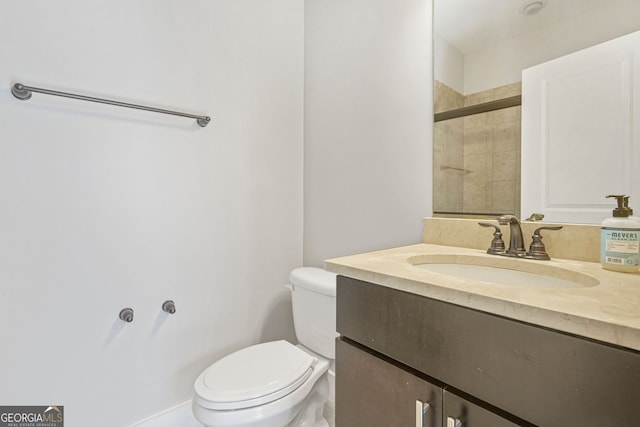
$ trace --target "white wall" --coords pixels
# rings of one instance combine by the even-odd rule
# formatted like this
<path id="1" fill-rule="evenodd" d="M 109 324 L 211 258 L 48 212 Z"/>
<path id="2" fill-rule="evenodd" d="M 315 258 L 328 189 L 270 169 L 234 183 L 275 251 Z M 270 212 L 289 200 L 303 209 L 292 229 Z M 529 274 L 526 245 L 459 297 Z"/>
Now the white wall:
<path id="1" fill-rule="evenodd" d="M 527 68 L 629 33 L 639 30 L 640 3 L 636 0 L 614 0 L 606 2 L 606 7 L 583 12 L 577 8 L 571 19 L 557 21 L 553 25 L 508 39 L 482 50 L 465 55 L 464 66 L 464 94 L 470 94 L 516 82 L 521 81 L 521 71 Z"/>
<path id="2" fill-rule="evenodd" d="M 419 242 L 421 237 L 422 218 L 431 214 L 432 150 L 432 0 L 305 0 L 305 264 L 320 265 L 325 258 Z"/>
<path id="3" fill-rule="evenodd" d="M 461 94 L 465 94 L 464 83 L 464 55 L 454 46 L 438 34 L 434 33 L 434 50 L 433 55 L 434 79 L 446 85 Z"/>
<path id="4" fill-rule="evenodd" d="M 284 288 L 290 269 L 302 263 L 303 49 L 303 3 L 295 0 L 183 0 L 95 1 L 63 0 L 52 2 L 26 0 L 3 3 L 0 45 L 0 297 L 4 306 L 0 313 L 0 401 L 3 405 L 64 404 L 67 427 L 121 427 L 189 399 L 195 377 L 211 362 L 227 352 L 261 340 L 292 337 L 290 304 Z M 32 101 L 15 100 L 8 89 L 15 82 L 212 115 L 213 122 L 202 130 L 191 120 L 34 94 Z M 135 308 L 135 321 L 127 325 L 117 319 L 119 310 L 128 306 Z M 159 310 L 164 299 L 175 300 L 178 312 L 170 317 Z"/>

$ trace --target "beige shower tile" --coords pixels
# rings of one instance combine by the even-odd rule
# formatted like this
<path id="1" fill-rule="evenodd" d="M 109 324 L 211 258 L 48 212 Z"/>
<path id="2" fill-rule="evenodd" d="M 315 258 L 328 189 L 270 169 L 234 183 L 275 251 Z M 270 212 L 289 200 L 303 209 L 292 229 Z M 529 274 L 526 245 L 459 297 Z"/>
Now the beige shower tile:
<path id="1" fill-rule="evenodd" d="M 464 158 L 462 150 L 454 150 L 450 147 L 447 151 L 443 153 L 442 160 L 442 165 L 451 168 L 464 169 Z"/>
<path id="2" fill-rule="evenodd" d="M 464 106 L 464 96 L 446 85 L 438 81 L 435 81 L 434 86 L 434 112 L 436 113 L 455 109 Z"/>
<path id="3" fill-rule="evenodd" d="M 469 106 L 491 101 L 493 99 L 491 93 L 488 91 L 477 92 L 479 93 L 470 94 L 465 96 L 464 101 L 465 106 Z"/>
<path id="4" fill-rule="evenodd" d="M 492 144 L 493 132 L 489 127 L 488 129 L 478 130 L 467 132 L 464 137 L 464 151 L 465 155 L 469 155 L 490 153 L 492 150 Z"/>
<path id="5" fill-rule="evenodd" d="M 496 87 L 493 93 L 496 97 L 496 99 L 504 98 L 519 95 L 521 95 L 522 91 L 521 86 L 521 82 L 513 82 L 515 83 L 505 85 L 497 88 Z"/>
<path id="6" fill-rule="evenodd" d="M 519 123 L 520 119 L 520 105 L 515 107 L 506 108 L 494 111 L 493 110 L 492 124 L 498 125 L 503 124 L 507 124 Z"/>
<path id="7" fill-rule="evenodd" d="M 494 181 L 507 181 L 516 179 L 516 151 L 509 151 L 507 152 L 501 152 L 493 154 L 493 171 L 492 176 Z"/>
<path id="8" fill-rule="evenodd" d="M 474 213 L 486 212 L 490 209 L 491 199 L 491 182 L 470 182 L 464 181 L 463 206 L 463 211 L 466 212 L 476 212 Z"/>
<path id="9" fill-rule="evenodd" d="M 490 153 L 481 154 L 464 155 L 464 168 L 467 172 L 465 176 L 465 182 L 486 182 L 491 180 L 492 174 L 492 157 Z"/>
<path id="10" fill-rule="evenodd" d="M 492 125 L 493 118 L 491 116 L 489 111 L 488 113 L 484 113 L 476 114 L 464 117 L 464 130 L 466 134 L 471 130 L 479 129 L 480 130 L 491 129 Z"/>
<path id="11" fill-rule="evenodd" d="M 492 181 L 491 207 L 493 212 L 508 213 L 512 213 L 515 211 L 516 203 L 516 190 L 515 192 L 516 181 Z"/>
<path id="12" fill-rule="evenodd" d="M 520 134 L 519 129 L 511 124 L 500 124 L 495 126 L 493 133 L 493 152 L 515 151 L 518 147 L 518 141 L 520 138 Z"/>
<path id="13" fill-rule="evenodd" d="M 451 170 L 443 170 L 437 179 L 434 178 L 434 192 L 433 199 L 434 211 L 439 212 L 459 212 L 462 210 L 463 192 L 463 181 L 461 173 Z"/>

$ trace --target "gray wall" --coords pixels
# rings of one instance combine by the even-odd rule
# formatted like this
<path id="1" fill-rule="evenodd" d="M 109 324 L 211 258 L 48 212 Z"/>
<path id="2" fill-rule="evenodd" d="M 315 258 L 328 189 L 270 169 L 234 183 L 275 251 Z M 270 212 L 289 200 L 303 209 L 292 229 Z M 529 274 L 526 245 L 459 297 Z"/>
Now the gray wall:
<path id="1" fill-rule="evenodd" d="M 305 0 L 305 195 L 304 262 L 309 265 L 321 265 L 324 259 L 359 252 L 419 242 L 421 238 L 422 218 L 431 214 L 432 158 L 432 59 L 431 0 Z"/>
<path id="2" fill-rule="evenodd" d="M 291 310 L 284 284 L 291 269 L 302 264 L 303 48 L 303 4 L 295 0 L 184 0 L 91 1 L 65 0 L 50 2 L 29 0 L 3 3 L 4 22 L 0 27 L 0 170 L 0 297 L 4 307 L 0 312 L 0 402 L 5 405 L 64 404 L 67 426 L 121 427 L 192 398 L 194 380 L 205 367 L 228 352 L 259 341 L 292 336 Z M 212 115 L 213 121 L 203 130 L 192 120 L 34 94 L 30 101 L 17 101 L 8 89 L 15 82 Z M 126 325 L 117 318 L 119 310 L 128 306 L 135 308 L 135 322 Z M 174 299 L 178 310 L 172 317 L 160 311 L 163 300 Z"/>

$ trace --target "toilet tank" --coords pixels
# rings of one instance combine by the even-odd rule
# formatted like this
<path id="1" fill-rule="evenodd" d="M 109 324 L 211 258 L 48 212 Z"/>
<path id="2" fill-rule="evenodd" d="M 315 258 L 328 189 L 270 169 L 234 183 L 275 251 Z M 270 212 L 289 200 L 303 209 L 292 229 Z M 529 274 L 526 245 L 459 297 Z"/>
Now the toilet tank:
<path id="1" fill-rule="evenodd" d="M 290 279 L 294 325 L 298 342 L 318 354 L 330 359 L 335 359 L 335 339 L 337 335 L 336 328 L 336 274 L 314 267 L 302 267 L 293 270 L 290 275 Z"/>

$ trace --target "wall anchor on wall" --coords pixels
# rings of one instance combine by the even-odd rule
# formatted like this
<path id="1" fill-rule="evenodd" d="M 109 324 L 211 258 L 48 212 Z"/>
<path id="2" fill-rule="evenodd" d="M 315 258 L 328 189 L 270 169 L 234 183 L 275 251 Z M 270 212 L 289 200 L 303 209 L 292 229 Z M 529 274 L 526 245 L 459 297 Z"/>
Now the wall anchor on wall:
<path id="1" fill-rule="evenodd" d="M 170 314 L 174 314 L 176 310 L 175 307 L 174 301 L 170 300 L 166 300 L 162 305 L 162 310 Z"/>
<path id="2" fill-rule="evenodd" d="M 81 100 L 117 106 L 142 110 L 159 113 L 179 116 L 196 119 L 197 124 L 204 128 L 212 119 L 208 116 L 203 116 L 157 108 L 134 104 L 111 100 L 63 92 L 48 89 L 26 86 L 20 83 L 17 83 L 12 86 L 11 91 L 14 96 L 20 100 L 29 100 L 32 96 L 32 92 Z"/>
<path id="3" fill-rule="evenodd" d="M 125 308 L 120 311 L 119 316 L 120 319 L 130 324 L 133 320 L 134 314 L 134 312 L 132 308 Z"/>

